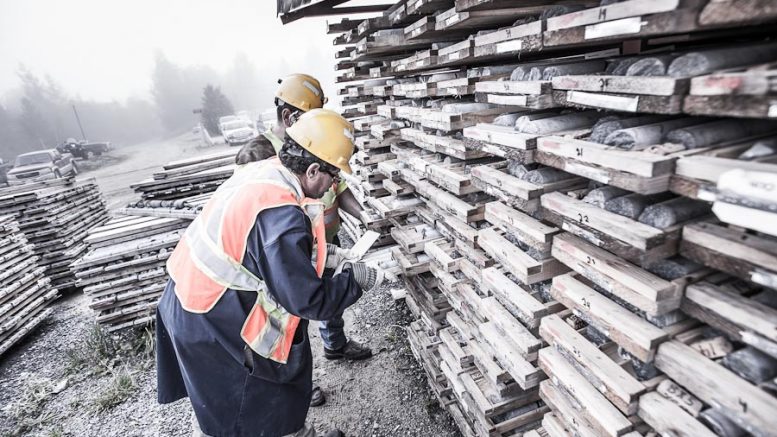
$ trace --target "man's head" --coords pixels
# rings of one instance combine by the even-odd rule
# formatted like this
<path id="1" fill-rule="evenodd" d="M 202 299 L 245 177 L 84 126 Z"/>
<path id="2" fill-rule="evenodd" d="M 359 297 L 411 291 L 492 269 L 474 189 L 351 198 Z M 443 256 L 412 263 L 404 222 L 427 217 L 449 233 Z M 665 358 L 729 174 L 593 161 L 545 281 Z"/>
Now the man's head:
<path id="1" fill-rule="evenodd" d="M 278 155 L 283 165 L 294 173 L 299 178 L 303 191 L 307 197 L 320 198 L 338 181 L 340 170 L 350 174 L 351 170 L 348 162 L 353 152 L 353 129 L 350 123 L 337 113 L 326 109 L 314 109 L 300 116 L 299 120 L 286 130 L 283 146 Z"/>
<path id="2" fill-rule="evenodd" d="M 324 95 L 323 90 L 318 80 L 306 74 L 293 74 L 278 81 L 279 85 L 276 91 L 275 100 L 277 115 L 277 119 L 279 126 L 288 127 L 292 125 L 301 114 L 312 109 L 321 108 L 326 103 L 327 99 Z"/>

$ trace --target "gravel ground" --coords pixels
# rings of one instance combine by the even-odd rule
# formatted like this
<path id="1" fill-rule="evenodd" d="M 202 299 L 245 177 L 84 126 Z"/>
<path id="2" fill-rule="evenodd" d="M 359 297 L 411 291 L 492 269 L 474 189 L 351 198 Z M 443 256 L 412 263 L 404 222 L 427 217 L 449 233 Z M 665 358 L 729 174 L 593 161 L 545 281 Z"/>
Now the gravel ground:
<path id="1" fill-rule="evenodd" d="M 0 436 L 187 436 L 191 434 L 191 409 L 187 399 L 168 405 L 156 404 L 156 377 L 153 356 L 153 338 L 148 331 L 137 330 L 117 338 L 106 336 L 96 329 L 86 296 L 74 293 L 54 303 L 55 314 L 38 330 L 0 359 Z M 375 357 L 362 362 L 333 362 L 325 361 L 316 323 L 310 327 L 315 364 L 314 380 L 327 394 L 326 405 L 310 409 L 309 418 L 321 433 L 338 427 L 350 436 L 457 436 L 458 430 L 427 388 L 424 372 L 411 355 L 404 328 L 412 318 L 404 304 L 391 301 L 388 287 L 367 295 L 345 313 L 347 332 L 357 340 L 372 347 Z M 96 177 L 112 209 L 134 198 L 128 184 L 147 177 L 164 162 L 225 149 L 198 149 L 192 138 L 187 136 L 159 143 L 151 142 L 115 151 L 116 158 L 105 160 L 104 166 L 92 164 L 81 173 L 85 177 Z"/>

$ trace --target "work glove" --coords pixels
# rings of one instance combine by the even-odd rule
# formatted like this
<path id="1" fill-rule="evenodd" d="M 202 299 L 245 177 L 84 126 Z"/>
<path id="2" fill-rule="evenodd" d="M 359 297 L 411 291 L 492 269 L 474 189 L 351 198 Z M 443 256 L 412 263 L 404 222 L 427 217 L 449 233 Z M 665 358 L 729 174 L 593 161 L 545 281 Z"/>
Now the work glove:
<path id="1" fill-rule="evenodd" d="M 335 269 L 345 262 L 355 257 L 350 250 L 341 248 L 333 244 L 327 244 L 327 256 L 325 266 L 325 268 L 331 269 Z"/>
<path id="2" fill-rule="evenodd" d="M 385 281 L 385 275 L 383 270 L 374 266 L 360 262 L 346 262 L 342 270 L 351 270 L 356 281 L 360 286 L 364 292 L 369 292 L 378 288 Z"/>

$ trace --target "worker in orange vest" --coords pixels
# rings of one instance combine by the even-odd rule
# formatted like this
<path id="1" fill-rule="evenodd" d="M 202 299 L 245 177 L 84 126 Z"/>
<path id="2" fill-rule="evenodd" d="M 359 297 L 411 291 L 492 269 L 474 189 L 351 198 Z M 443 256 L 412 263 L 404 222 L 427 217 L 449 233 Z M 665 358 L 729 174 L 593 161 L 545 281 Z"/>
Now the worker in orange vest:
<path id="1" fill-rule="evenodd" d="M 302 114 L 297 122 L 286 130 L 278 157 L 239 166 L 231 177 L 219 187 L 189 227 L 166 263 L 170 277 L 157 309 L 157 366 L 159 403 L 168 403 L 189 396 L 196 420 L 194 424 L 196 436 L 315 436 L 313 429 L 305 422 L 312 391 L 312 357 L 307 330 L 308 320 L 326 320 L 336 316 L 358 300 L 363 292 L 373 290 L 383 282 L 382 270 L 366 264 L 346 260 L 346 251 L 325 243 L 324 205 L 319 200 L 339 179 L 340 172 L 350 173 L 349 160 L 353 151 L 353 127 L 337 113 L 324 109 L 315 109 Z M 330 277 L 322 277 L 324 269 L 339 266 L 342 272 Z M 326 436 L 343 435 L 338 430 Z M 315 267 L 311 261 L 315 252 Z"/>
<path id="2" fill-rule="evenodd" d="M 279 81 L 275 96 L 277 123 L 273 128 L 262 133 L 253 141 L 242 148 L 235 158 L 238 165 L 273 157 L 281 147 L 281 140 L 287 128 L 293 124 L 301 114 L 313 109 L 322 107 L 327 100 L 318 80 L 306 74 L 292 74 Z M 373 355 L 371 349 L 347 337 L 344 330 L 345 323 L 341 313 L 319 324 L 319 331 L 324 347 L 324 356 L 331 360 L 345 359 L 350 361 L 367 359 Z M 336 184 L 321 199 L 325 205 L 324 217 L 326 229 L 326 241 L 340 247 L 338 235 L 340 225 L 339 208 L 358 219 L 361 217 L 362 208 L 343 179 Z M 317 386 L 313 390 L 312 406 L 322 405 L 326 399 L 322 390 Z"/>

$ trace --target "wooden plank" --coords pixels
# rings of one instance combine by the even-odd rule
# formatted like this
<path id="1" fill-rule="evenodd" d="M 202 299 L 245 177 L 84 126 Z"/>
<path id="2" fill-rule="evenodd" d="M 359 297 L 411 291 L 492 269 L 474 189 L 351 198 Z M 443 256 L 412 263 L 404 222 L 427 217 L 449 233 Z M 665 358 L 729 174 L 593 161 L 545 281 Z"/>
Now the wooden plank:
<path id="1" fill-rule="evenodd" d="M 494 325 L 517 346 L 520 353 L 527 361 L 534 361 L 541 345 L 541 341 L 535 337 L 528 329 L 519 322 L 493 297 L 489 297 L 481 300 L 480 308 Z"/>
<path id="2" fill-rule="evenodd" d="M 581 375 L 577 371 L 557 349 L 550 347 L 539 350 L 538 362 L 539 366 L 549 377 L 554 384 L 563 388 L 564 392 L 574 399 L 573 408 L 583 417 L 587 420 L 592 427 L 600 435 L 615 437 L 622 435 L 631 430 L 633 426 L 631 422 Z"/>
<path id="3" fill-rule="evenodd" d="M 520 354 L 516 345 L 498 329 L 493 322 L 487 322 L 479 325 L 479 330 L 484 340 L 491 348 L 496 358 L 502 366 L 513 378 L 522 389 L 527 390 L 538 385 L 542 372 L 536 368 Z"/>
<path id="4" fill-rule="evenodd" d="M 668 337 L 667 333 L 604 296 L 577 279 L 571 274 L 554 277 L 551 293 L 554 299 L 571 309 L 608 336 L 612 340 L 640 360 L 646 362 L 652 361 L 655 353 L 655 348 Z"/>
<path id="5" fill-rule="evenodd" d="M 699 15 L 699 21 L 701 25 L 744 24 L 756 24 L 762 22 L 774 21 L 777 17 L 777 6 L 770 0 L 716 0 L 708 2 Z"/>
<path id="6" fill-rule="evenodd" d="M 702 264 L 731 274 L 758 284 L 777 289 L 777 240 L 718 225 L 713 223 L 696 223 L 687 225 L 683 229 L 683 237 L 680 247 L 681 254 Z"/>
<path id="7" fill-rule="evenodd" d="M 539 301 L 528 291 L 511 280 L 495 267 L 490 267 L 482 270 L 482 280 L 484 286 L 519 311 L 518 317 L 522 323 L 531 328 L 535 328 L 539 325 L 540 319 L 548 313 L 547 307 Z"/>
<path id="8" fill-rule="evenodd" d="M 541 198 L 542 207 L 569 220 L 597 230 L 620 240 L 641 250 L 648 250 L 661 244 L 667 237 L 666 232 L 660 230 L 623 216 L 605 210 L 584 202 L 559 193 L 546 193 Z"/>
<path id="9" fill-rule="evenodd" d="M 680 114 L 683 109 L 683 96 L 679 95 L 662 96 L 644 95 L 634 95 L 619 93 L 596 93 L 580 91 L 568 91 L 566 92 L 554 93 L 554 100 L 561 105 L 584 108 L 594 108 L 635 113 Z"/>
<path id="10" fill-rule="evenodd" d="M 774 414 L 777 409 L 777 399 L 691 348 L 673 339 L 661 345 L 656 356 L 655 365 L 661 370 L 707 404 L 714 406 L 748 432 L 769 434 L 774 432 L 775 419 Z"/>
<path id="11" fill-rule="evenodd" d="M 610 253 L 586 242 L 580 238 L 568 233 L 562 233 L 554 237 L 552 252 L 554 257 L 607 291 L 651 315 L 660 315 L 679 308 L 682 290 L 679 285 L 665 280 Z"/>
<path id="12" fill-rule="evenodd" d="M 680 6 L 682 0 L 657 0 L 651 1 L 637 0 L 628 1 L 587 9 L 549 18 L 547 20 L 547 31 L 556 30 L 588 25 L 597 23 L 642 15 L 673 11 Z"/>
<path id="13" fill-rule="evenodd" d="M 549 345 L 558 349 L 575 367 L 590 382 L 621 411 L 628 416 L 636 413 L 638 398 L 646 390 L 643 385 L 566 323 L 557 315 L 549 315 L 542 319 L 540 327 L 540 333 L 542 337 Z"/>
<path id="14" fill-rule="evenodd" d="M 688 32 L 698 30 L 696 19 L 698 13 L 695 8 L 684 8 L 649 15 L 637 16 L 630 16 L 616 20 L 604 21 L 586 25 L 545 31 L 543 37 L 545 47 L 561 46 L 590 45 L 601 43 L 611 40 L 622 40 L 626 38 L 641 38 L 660 35 Z M 619 3 L 610 6 L 621 5 L 625 3 Z"/>
<path id="15" fill-rule="evenodd" d="M 587 97 L 589 93 L 602 93 L 629 94 L 651 96 L 674 96 L 687 94 L 690 82 L 688 78 L 679 78 L 660 76 L 649 77 L 639 76 L 595 75 L 574 75 L 570 76 L 560 76 L 552 78 L 552 88 L 556 90 L 570 90 L 587 92 L 582 94 Z M 567 99 L 576 103 L 574 96 L 572 100 Z"/>
<path id="16" fill-rule="evenodd" d="M 507 80 L 503 81 L 484 81 L 478 82 L 475 86 L 476 92 L 507 95 L 513 95 L 524 94 L 537 95 L 549 93 L 553 88 L 550 80 L 526 81 L 514 81 Z"/>
<path id="17" fill-rule="evenodd" d="M 664 379 L 656 388 L 656 392 L 663 396 L 662 397 L 676 405 L 692 417 L 698 417 L 699 413 L 704 409 L 704 404 L 673 381 L 670 379 Z"/>
<path id="18" fill-rule="evenodd" d="M 547 225 L 542 222 L 500 202 L 490 202 L 485 205 L 485 210 L 486 220 L 519 238 L 524 243 L 540 250 L 543 250 L 553 242 L 553 236 L 560 232 L 558 228 Z"/>
<path id="19" fill-rule="evenodd" d="M 690 315 L 723 331 L 732 338 L 754 346 L 777 358 L 777 310 L 755 301 L 739 295 L 722 287 L 707 283 L 699 283 L 689 286 L 686 290 L 681 309 Z"/>
<path id="20" fill-rule="evenodd" d="M 540 394 L 543 400 L 553 411 L 557 412 L 559 416 L 565 418 L 564 422 L 573 432 L 575 436 L 584 437 L 599 437 L 600 435 L 597 431 L 574 407 L 572 403 L 565 394 L 550 381 L 546 380 L 541 382 L 540 387 Z"/>
<path id="21" fill-rule="evenodd" d="M 553 258 L 549 258 L 538 261 L 500 235 L 493 228 L 486 228 L 479 231 L 479 236 L 478 243 L 481 247 L 485 251 L 508 269 L 520 280 L 527 285 L 549 279 L 557 275 L 568 271 L 568 268 Z"/>
<path id="22" fill-rule="evenodd" d="M 684 97 L 683 110 L 686 113 L 696 115 L 722 116 L 746 118 L 765 118 L 769 119 L 777 117 L 777 106 L 774 95 L 756 96 L 740 95 L 700 96 L 691 95 Z"/>
<path id="23" fill-rule="evenodd" d="M 692 416 L 677 405 L 656 392 L 647 393 L 640 398 L 638 415 L 657 432 L 663 435 L 671 435 L 679 437 L 713 437 L 717 435 L 711 431 Z"/>
<path id="24" fill-rule="evenodd" d="M 654 177 L 672 172 L 677 157 L 642 151 L 625 151 L 613 146 L 607 146 L 592 142 L 554 136 L 548 136 L 539 139 L 537 144 L 540 151 L 579 161 L 630 173 L 645 177 Z"/>
<path id="25" fill-rule="evenodd" d="M 531 150 L 536 148 L 538 135 L 517 132 L 514 128 L 484 123 L 479 123 L 473 127 L 466 127 L 464 130 L 464 137 L 472 139 L 482 141 L 512 148 L 527 150 Z"/>

